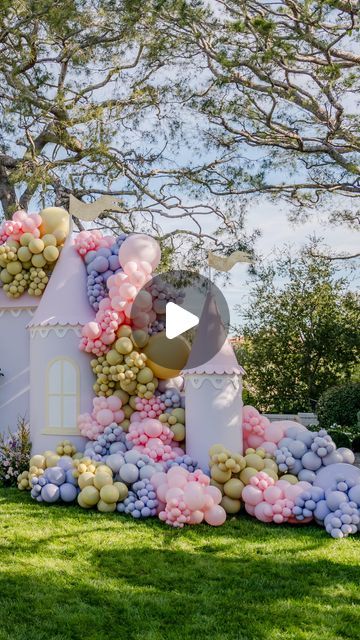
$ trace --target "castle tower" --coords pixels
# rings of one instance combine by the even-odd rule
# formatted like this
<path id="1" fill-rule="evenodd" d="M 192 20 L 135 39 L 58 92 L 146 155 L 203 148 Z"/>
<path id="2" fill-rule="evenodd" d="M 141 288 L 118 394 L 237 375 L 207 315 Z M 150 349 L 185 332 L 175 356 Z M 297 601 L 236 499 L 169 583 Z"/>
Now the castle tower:
<path id="1" fill-rule="evenodd" d="M 47 449 L 53 449 L 60 440 L 69 438 L 82 448 L 86 440 L 79 433 L 77 426 L 77 418 L 79 414 L 91 411 L 91 402 L 93 394 L 93 376 L 89 361 L 89 355 L 79 350 L 82 326 L 94 318 L 94 313 L 90 306 L 86 296 L 86 268 L 81 258 L 75 250 L 72 237 L 70 233 L 34 316 L 28 326 L 30 333 L 30 422 L 33 453 L 37 453 Z"/>
<path id="2" fill-rule="evenodd" d="M 188 362 L 183 374 L 185 379 L 186 443 L 186 452 L 204 468 L 208 468 L 209 458 L 208 451 L 213 444 L 222 444 L 229 449 L 235 452 L 242 453 L 243 449 L 242 426 L 242 375 L 244 371 L 237 361 L 232 347 L 225 335 L 225 330 L 214 298 L 210 292 L 205 302 Z M 201 354 L 206 353 L 206 348 L 208 344 L 220 345 L 218 351 L 208 362 L 198 365 L 201 360 Z"/>

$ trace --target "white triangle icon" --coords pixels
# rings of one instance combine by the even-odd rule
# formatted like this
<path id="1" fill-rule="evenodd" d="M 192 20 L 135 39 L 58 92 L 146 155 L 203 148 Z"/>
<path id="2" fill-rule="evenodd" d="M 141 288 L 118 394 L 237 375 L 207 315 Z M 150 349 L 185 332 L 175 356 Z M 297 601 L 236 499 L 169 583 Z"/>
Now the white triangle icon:
<path id="1" fill-rule="evenodd" d="M 199 321 L 198 317 L 175 303 L 170 302 L 166 304 L 166 336 L 168 339 L 172 339 L 180 335 L 190 329 L 198 325 Z"/>

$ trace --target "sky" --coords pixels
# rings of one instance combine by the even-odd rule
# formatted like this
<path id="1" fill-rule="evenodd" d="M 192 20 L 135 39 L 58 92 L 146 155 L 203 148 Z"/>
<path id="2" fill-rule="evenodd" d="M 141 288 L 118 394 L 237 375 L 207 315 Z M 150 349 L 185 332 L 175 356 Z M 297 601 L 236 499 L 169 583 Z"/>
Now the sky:
<path id="1" fill-rule="evenodd" d="M 286 211 L 272 204 L 264 204 L 257 206 L 249 213 L 246 226 L 248 232 L 256 228 L 260 229 L 262 236 L 256 241 L 255 248 L 256 252 L 263 260 L 270 260 L 275 250 L 279 250 L 283 245 L 291 245 L 296 252 L 305 244 L 310 237 L 315 235 L 324 239 L 324 244 L 328 246 L 333 253 L 347 252 L 352 253 L 359 250 L 359 235 L 352 230 L 346 228 L 327 225 L 323 221 L 313 218 L 305 223 L 291 224 L 288 219 Z M 241 320 L 235 309 L 235 305 L 246 306 L 250 293 L 248 269 L 246 264 L 238 264 L 231 270 L 231 281 L 223 290 L 230 309 L 231 324 L 237 326 Z"/>

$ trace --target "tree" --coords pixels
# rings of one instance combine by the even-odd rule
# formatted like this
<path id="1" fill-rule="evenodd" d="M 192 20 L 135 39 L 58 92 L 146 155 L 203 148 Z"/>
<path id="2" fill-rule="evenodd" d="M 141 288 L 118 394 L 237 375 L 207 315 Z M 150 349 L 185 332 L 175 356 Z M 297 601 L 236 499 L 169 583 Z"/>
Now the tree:
<path id="1" fill-rule="evenodd" d="M 188 79 L 191 73 L 197 82 L 180 80 L 176 89 L 194 111 L 206 117 L 209 126 L 202 131 L 219 162 L 195 171 L 197 180 L 212 194 L 234 194 L 252 201 L 259 195 L 284 200 L 297 220 L 314 210 L 327 210 L 331 222 L 359 227 L 359 216 L 353 204 L 360 195 L 360 150 L 358 98 L 359 82 L 358 14 L 355 2 L 338 0 L 278 0 L 274 2 L 251 0 L 214 0 L 210 2 L 165 2 L 168 12 L 166 28 L 181 41 L 188 60 Z"/>
<path id="2" fill-rule="evenodd" d="M 242 230 L 242 216 L 227 206 L 220 207 L 217 197 L 199 198 L 193 178 L 187 167 L 189 152 L 180 155 L 181 145 L 186 145 L 186 133 L 180 105 L 165 101 L 166 89 L 163 81 L 172 65 L 172 50 L 175 45 L 161 30 L 155 3 L 145 0 L 24 0 L 3 0 L 0 9 L 0 109 L 1 116 L 0 161 L 0 199 L 4 216 L 9 218 L 15 209 L 41 204 L 53 204 L 68 207 L 69 193 L 84 201 L 109 193 L 120 200 L 121 214 L 109 211 L 97 222 L 104 227 L 119 226 L 123 231 L 136 230 L 149 231 L 174 251 L 180 247 L 184 260 L 199 260 L 199 250 L 210 247 L 225 251 L 246 247 Z M 192 140 L 192 154 L 198 154 L 193 132 L 187 134 Z"/>
<path id="3" fill-rule="evenodd" d="M 253 287 L 249 307 L 244 311 L 242 331 L 245 341 L 239 351 L 239 358 L 247 373 L 246 379 L 252 391 L 250 401 L 263 410 L 275 412 L 292 412 L 313 410 L 321 394 L 329 387 L 350 380 L 354 367 L 359 361 L 359 332 L 360 308 L 358 296 L 350 290 L 348 280 L 338 274 L 334 264 L 325 259 L 315 258 L 305 249 L 300 255 L 293 257 L 290 252 L 281 256 L 275 264 L 260 271 Z"/>

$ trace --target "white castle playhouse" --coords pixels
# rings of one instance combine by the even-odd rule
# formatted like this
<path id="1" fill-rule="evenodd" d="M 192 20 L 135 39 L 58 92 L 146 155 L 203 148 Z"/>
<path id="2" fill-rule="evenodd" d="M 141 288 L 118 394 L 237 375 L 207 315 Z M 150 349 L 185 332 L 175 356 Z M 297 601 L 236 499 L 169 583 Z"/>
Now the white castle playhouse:
<path id="1" fill-rule="evenodd" d="M 0 366 L 4 375 L 0 380 L 0 430 L 5 431 L 9 428 L 14 429 L 18 418 L 23 417 L 30 421 L 33 451 L 52 449 L 59 440 L 69 437 L 79 445 L 86 441 L 79 434 L 77 426 L 77 415 L 91 410 L 93 376 L 89 362 L 89 356 L 78 349 L 82 326 L 93 318 L 94 314 L 86 297 L 86 270 L 83 261 L 74 248 L 72 236 L 69 235 L 43 295 L 40 299 L 24 294 L 16 299 L 8 298 L 0 288 Z"/>
<path id="2" fill-rule="evenodd" d="M 82 327 L 95 316 L 86 296 L 86 269 L 82 259 L 74 248 L 73 236 L 69 234 L 42 298 L 37 298 L 24 294 L 18 298 L 8 298 L 0 287 L 0 366 L 4 376 L 0 378 L 0 430 L 15 429 L 18 418 L 23 417 L 30 422 L 32 446 L 35 452 L 54 449 L 59 440 L 71 438 L 80 449 L 84 449 L 85 439 L 78 433 L 77 416 L 92 411 L 93 385 L 94 381 L 88 354 L 78 350 Z M 223 325 L 214 298 L 209 294 L 205 302 L 195 339 L 184 375 L 186 400 L 186 451 L 203 466 L 207 466 L 209 447 L 220 442 L 231 450 L 242 452 L 242 368 L 237 362 L 232 347 L 225 337 Z M 218 353 L 206 363 L 197 365 L 208 344 L 218 345 Z"/>

